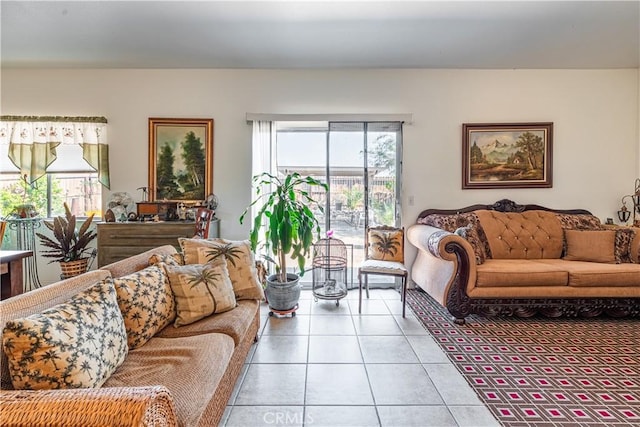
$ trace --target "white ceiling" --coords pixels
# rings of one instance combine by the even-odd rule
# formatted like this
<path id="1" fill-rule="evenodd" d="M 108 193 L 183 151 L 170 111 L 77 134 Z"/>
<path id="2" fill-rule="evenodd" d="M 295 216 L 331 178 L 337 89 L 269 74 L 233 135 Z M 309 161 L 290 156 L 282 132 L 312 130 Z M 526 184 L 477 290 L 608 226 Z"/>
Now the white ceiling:
<path id="1" fill-rule="evenodd" d="M 640 68 L 640 1 L 597 1 L 401 1 L 309 2 L 287 1 L 81 1 L 11 1 L 1 0 L 1 67 L 169 68 L 533 68 Z"/>

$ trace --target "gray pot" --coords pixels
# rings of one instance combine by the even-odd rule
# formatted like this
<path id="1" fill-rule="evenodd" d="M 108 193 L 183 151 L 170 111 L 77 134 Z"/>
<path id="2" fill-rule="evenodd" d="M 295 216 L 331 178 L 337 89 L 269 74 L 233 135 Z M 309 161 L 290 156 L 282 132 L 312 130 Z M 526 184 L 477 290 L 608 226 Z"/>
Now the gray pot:
<path id="1" fill-rule="evenodd" d="M 269 276 L 266 280 L 267 282 L 267 286 L 265 290 L 267 300 L 270 308 L 279 311 L 287 311 L 293 309 L 298 303 L 302 286 L 299 282 L 300 277 L 296 274 L 288 273 L 287 275 L 288 283 L 282 283 L 278 281 L 278 275 L 274 274 Z"/>

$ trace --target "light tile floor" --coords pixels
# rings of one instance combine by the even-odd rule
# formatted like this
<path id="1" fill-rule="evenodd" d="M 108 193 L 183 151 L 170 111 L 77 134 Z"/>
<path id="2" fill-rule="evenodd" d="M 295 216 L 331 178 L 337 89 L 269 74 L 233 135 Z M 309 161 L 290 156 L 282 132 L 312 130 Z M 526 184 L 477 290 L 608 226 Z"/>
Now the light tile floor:
<path id="1" fill-rule="evenodd" d="M 333 301 L 314 301 L 311 291 L 303 291 L 296 317 L 268 317 L 268 305 L 261 306 L 260 340 L 251 350 L 222 420 L 222 425 L 247 427 L 256 426 L 477 426 L 500 426 L 408 307 L 406 319 L 401 317 L 402 307 L 398 292 L 391 290 L 372 290 L 370 300 L 364 300 L 362 314 L 358 315 L 358 291 L 351 290 L 337 307 Z"/>

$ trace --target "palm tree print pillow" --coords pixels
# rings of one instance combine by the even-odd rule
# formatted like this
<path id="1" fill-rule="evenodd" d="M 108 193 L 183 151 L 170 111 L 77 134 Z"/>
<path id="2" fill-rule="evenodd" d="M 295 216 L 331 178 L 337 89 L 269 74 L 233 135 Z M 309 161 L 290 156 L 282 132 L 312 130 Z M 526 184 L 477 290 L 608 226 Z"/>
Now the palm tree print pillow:
<path id="1" fill-rule="evenodd" d="M 264 292 L 258 278 L 258 274 L 253 253 L 251 249 L 249 241 L 234 241 L 220 239 L 212 241 L 210 246 L 198 248 L 198 262 L 202 263 L 213 262 L 217 260 L 224 259 L 226 263 L 237 300 L 260 300 L 264 299 Z"/>
<path id="2" fill-rule="evenodd" d="M 369 245 L 368 256 L 369 259 L 386 261 L 404 262 L 403 243 L 403 230 L 399 229 L 388 229 L 372 228 L 369 229 L 368 240 Z"/>
<path id="3" fill-rule="evenodd" d="M 185 264 L 203 264 L 221 259 L 225 260 L 237 300 L 264 300 L 264 292 L 258 280 L 255 259 L 248 240 L 237 241 L 222 239 L 191 239 L 181 238 L 179 241 L 183 252 Z"/>
<path id="4" fill-rule="evenodd" d="M 15 389 L 39 390 L 44 389 L 99 388 L 123 362 L 128 352 L 127 337 L 122 316 L 118 306 L 114 286 L 110 281 L 104 281 L 78 294 L 67 302 L 25 318 L 11 320 L 7 322 L 3 331 L 3 343 L 4 351 L 8 358 L 12 382 Z"/>
<path id="5" fill-rule="evenodd" d="M 183 326 L 191 323 L 213 314 L 228 311 L 236 307 L 236 300 L 224 259 L 214 263 L 204 264 L 192 264 L 181 266 L 165 265 L 169 282 L 175 298 L 177 314 L 174 324 L 175 327 Z"/>
<path id="6" fill-rule="evenodd" d="M 117 293 L 118 304 L 123 315 L 125 327 L 127 332 L 129 349 L 134 349 L 143 345 L 159 331 L 174 321 L 176 314 L 174 298 L 163 264 L 157 264 L 128 275 L 112 279 Z"/>

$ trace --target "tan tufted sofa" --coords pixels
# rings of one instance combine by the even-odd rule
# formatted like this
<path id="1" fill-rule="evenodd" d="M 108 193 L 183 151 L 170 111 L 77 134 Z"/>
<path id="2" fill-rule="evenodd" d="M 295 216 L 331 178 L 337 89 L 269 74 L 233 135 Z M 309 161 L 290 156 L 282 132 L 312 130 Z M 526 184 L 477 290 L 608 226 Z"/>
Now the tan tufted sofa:
<path id="1" fill-rule="evenodd" d="M 407 240 L 419 250 L 410 275 L 416 284 L 449 310 L 458 323 L 464 323 L 465 317 L 471 313 L 529 316 L 539 312 L 548 316 L 594 316 L 604 312 L 613 316 L 640 315 L 640 229 L 627 227 L 606 227 L 586 210 L 554 210 L 536 205 L 520 205 L 508 200 L 502 200 L 492 205 L 477 205 L 455 210 L 426 210 L 421 213 L 416 224 L 407 229 Z"/>
<path id="2" fill-rule="evenodd" d="M 207 317 L 189 325 L 176 328 L 171 324 L 161 330 L 143 346 L 129 351 L 125 360 L 101 388 L 25 391 L 12 390 L 5 353 L 0 353 L 0 369 L 2 373 L 2 386 L 0 392 L 0 426 L 216 426 L 220 421 L 249 351 L 256 337 L 259 326 L 259 300 L 241 300 L 233 310 Z M 68 300 L 79 292 L 108 277 L 120 277 L 147 267 L 151 254 L 175 254 L 174 246 L 163 246 L 81 275 L 0 302 L 0 333 L 7 320 L 31 315 Z"/>

